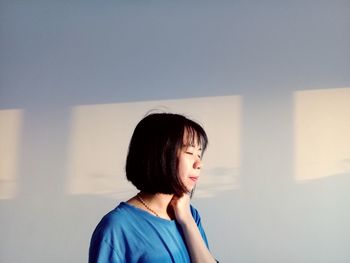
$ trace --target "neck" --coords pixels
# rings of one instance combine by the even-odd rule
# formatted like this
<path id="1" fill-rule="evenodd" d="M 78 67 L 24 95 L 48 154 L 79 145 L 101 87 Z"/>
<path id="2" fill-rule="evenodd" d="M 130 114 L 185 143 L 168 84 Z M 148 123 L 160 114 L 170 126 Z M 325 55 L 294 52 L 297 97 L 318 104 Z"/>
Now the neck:
<path id="1" fill-rule="evenodd" d="M 162 218 L 167 219 L 173 219 L 174 217 L 173 213 L 171 209 L 169 209 L 169 205 L 174 195 L 170 194 L 151 194 L 143 192 L 141 192 L 136 196 L 132 198 L 127 202 L 139 208 L 152 213 Z M 138 197 L 141 197 L 142 201 L 139 200 Z M 147 205 L 142 204 L 143 202 Z M 148 206 L 148 208 L 145 207 Z"/>
<path id="2" fill-rule="evenodd" d="M 171 194 L 159 194 L 161 193 L 154 194 L 150 194 L 142 192 L 141 191 L 138 195 L 147 203 L 147 205 L 151 206 L 152 208 L 160 213 L 166 213 L 169 205 L 173 197 L 173 195 Z"/>

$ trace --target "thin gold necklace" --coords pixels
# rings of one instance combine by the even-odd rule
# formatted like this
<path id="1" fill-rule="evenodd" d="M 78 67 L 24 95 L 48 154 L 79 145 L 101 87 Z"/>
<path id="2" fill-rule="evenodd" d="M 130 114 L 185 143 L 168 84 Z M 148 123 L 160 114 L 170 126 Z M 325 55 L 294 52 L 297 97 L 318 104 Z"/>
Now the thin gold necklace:
<path id="1" fill-rule="evenodd" d="M 158 213 L 156 212 L 148 206 L 144 200 L 138 195 L 136 195 L 137 198 L 145 207 L 147 209 L 158 217 L 159 217 Z"/>

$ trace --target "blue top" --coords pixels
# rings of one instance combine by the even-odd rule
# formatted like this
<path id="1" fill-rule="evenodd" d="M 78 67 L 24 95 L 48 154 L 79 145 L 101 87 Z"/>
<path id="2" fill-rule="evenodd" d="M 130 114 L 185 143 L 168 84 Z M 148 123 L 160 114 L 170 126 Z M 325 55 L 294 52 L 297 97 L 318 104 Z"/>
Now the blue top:
<path id="1" fill-rule="evenodd" d="M 191 262 L 190 257 L 184 239 L 181 228 L 174 220 L 167 220 L 153 215 L 143 210 L 133 206 L 123 201 L 113 210 L 103 217 L 93 233 L 90 245 L 89 256 L 89 263 L 118 263 L 122 262 L 127 263 L 137 262 L 142 263 L 158 263 L 177 262 L 182 263 Z M 208 244 L 206 236 L 201 224 L 200 216 L 197 210 L 191 206 L 191 213 L 198 227 L 204 241 L 208 247 Z"/>

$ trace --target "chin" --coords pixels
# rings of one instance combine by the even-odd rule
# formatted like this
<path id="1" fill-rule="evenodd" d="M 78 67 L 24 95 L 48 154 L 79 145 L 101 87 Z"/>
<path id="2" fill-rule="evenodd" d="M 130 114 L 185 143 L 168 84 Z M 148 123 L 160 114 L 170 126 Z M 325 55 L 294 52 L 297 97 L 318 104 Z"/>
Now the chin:
<path id="1" fill-rule="evenodd" d="M 186 187 L 186 188 L 189 194 L 190 193 L 195 189 L 195 186 L 189 186 L 191 187 Z"/>

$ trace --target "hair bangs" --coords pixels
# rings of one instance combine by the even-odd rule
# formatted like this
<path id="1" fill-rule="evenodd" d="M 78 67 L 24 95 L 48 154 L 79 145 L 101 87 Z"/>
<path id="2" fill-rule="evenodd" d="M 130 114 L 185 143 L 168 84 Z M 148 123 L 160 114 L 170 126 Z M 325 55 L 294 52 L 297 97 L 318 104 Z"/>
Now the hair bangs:
<path id="1" fill-rule="evenodd" d="M 202 151 L 203 152 L 204 152 L 206 148 L 208 143 L 208 139 L 206 134 L 202 127 L 196 124 L 193 125 L 191 122 L 192 125 L 189 125 L 185 126 L 186 136 L 184 144 L 187 145 L 193 146 L 196 145 L 200 147 Z"/>

